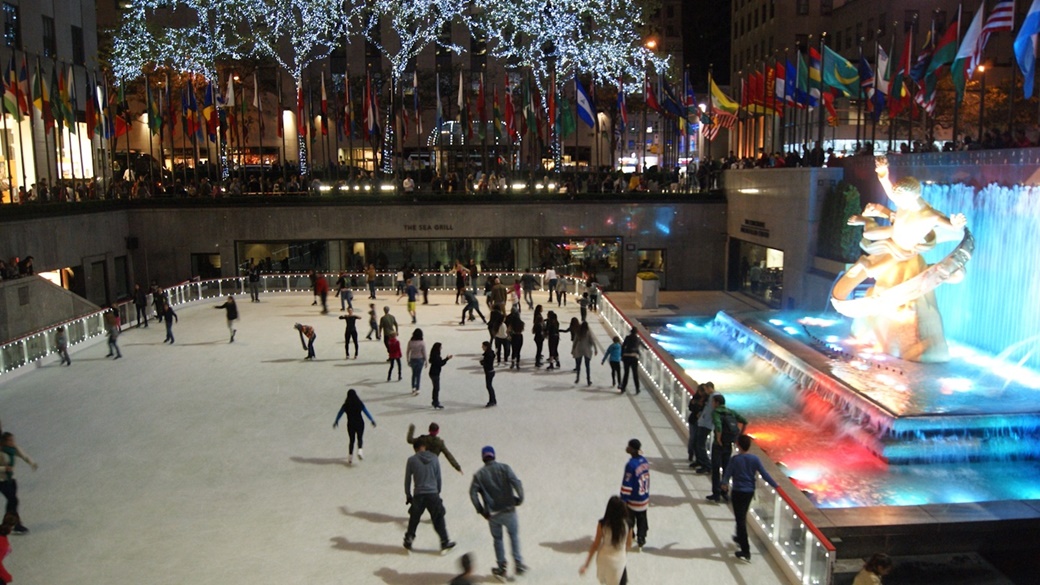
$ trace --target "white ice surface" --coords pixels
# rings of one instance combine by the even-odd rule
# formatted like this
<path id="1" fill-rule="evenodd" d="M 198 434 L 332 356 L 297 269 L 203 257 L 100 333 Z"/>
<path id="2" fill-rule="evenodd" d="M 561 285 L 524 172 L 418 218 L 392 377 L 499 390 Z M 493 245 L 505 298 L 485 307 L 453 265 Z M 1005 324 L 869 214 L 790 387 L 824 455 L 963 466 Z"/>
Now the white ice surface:
<path id="1" fill-rule="evenodd" d="M 241 295 L 237 341 L 228 344 L 223 311 L 210 301 L 179 307 L 175 346 L 163 344 L 163 326 L 127 330 L 120 338 L 123 360 L 105 359 L 105 343 L 73 347 L 71 368 L 48 359 L 35 371 L 0 384 L 0 420 L 41 467 L 34 473 L 21 461 L 16 468 L 23 518 L 32 534 L 11 537 L 13 551 L 5 563 L 19 585 L 56 585 L 87 583 L 127 585 L 236 584 L 439 584 L 451 580 L 462 552 L 475 553 L 481 582 L 490 582 L 494 556 L 487 525 L 469 503 L 468 488 L 483 445 L 491 444 L 523 481 L 527 499 L 518 512 L 524 560 L 533 570 L 517 580 L 541 584 L 595 583 L 594 569 L 583 579 L 577 575 L 608 497 L 618 492 L 629 438 L 639 437 L 652 467 L 648 546 L 629 556 L 630 584 L 783 582 L 778 569 L 755 542 L 750 566 L 735 561 L 730 508 L 705 502 L 710 480 L 687 469 L 685 443 L 648 393 L 621 396 L 609 387 L 609 368 L 594 357 L 593 387 L 574 384 L 567 334 L 561 344 L 564 372 L 533 368 L 534 343 L 528 334 L 521 372 L 500 368 L 495 381 L 499 406 L 488 410 L 477 354 L 487 331 L 479 322 L 458 326 L 459 307 L 448 294 L 434 294 L 418 315 L 428 347 L 439 340 L 454 358 L 442 372 L 442 411 L 430 409 L 430 382 L 424 371 L 421 397 L 410 396 L 406 363 L 403 382 L 386 383 L 386 354 L 380 342 L 361 339 L 361 359 L 345 361 L 338 299 L 330 299 L 330 314 L 322 316 L 306 294 L 264 295 L 258 305 Z M 441 435 L 464 468 L 460 476 L 441 458 L 448 531 L 459 547 L 443 558 L 428 518 L 420 525 L 411 555 L 400 545 L 407 520 L 403 491 L 404 464 L 412 449 L 404 440 L 409 422 L 424 430 L 431 420 L 441 424 Z M 346 466 L 346 424 L 333 431 L 332 422 L 350 387 L 356 388 L 379 425 L 365 429 L 365 460 Z M 306 362 L 293 322 L 315 325 L 317 361 Z M 389 304 L 402 325 L 403 341 L 412 334 L 403 302 L 384 295 L 377 304 Z M 560 315 L 564 326 L 578 311 L 573 304 Z M 368 302 L 359 294 L 355 305 L 364 317 Z M 600 349 L 608 338 L 597 324 Z"/>

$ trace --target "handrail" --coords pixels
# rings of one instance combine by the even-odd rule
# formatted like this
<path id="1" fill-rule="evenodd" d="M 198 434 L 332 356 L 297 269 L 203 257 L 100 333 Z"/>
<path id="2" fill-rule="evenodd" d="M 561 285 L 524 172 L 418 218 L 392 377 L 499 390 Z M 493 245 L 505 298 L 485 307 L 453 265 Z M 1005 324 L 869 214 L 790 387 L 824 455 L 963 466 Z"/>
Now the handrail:
<path id="1" fill-rule="evenodd" d="M 767 543 L 767 547 L 778 560 L 791 582 L 806 585 L 829 582 L 836 554 L 836 547 L 799 506 L 782 488 L 777 487 L 767 496 L 761 496 L 761 506 L 751 509 L 753 520 L 751 524 Z M 688 399 L 691 393 L 691 385 L 686 381 L 690 376 L 678 371 L 673 358 L 656 347 L 656 343 L 627 317 L 608 296 L 604 295 L 605 302 L 601 316 L 616 333 L 620 327 L 627 326 L 635 330 L 650 351 L 645 354 L 646 360 L 640 359 L 639 365 L 657 399 L 674 414 L 673 423 L 686 430 L 685 420 L 688 413 Z M 800 531 L 802 544 L 788 538 L 783 530 L 789 527 Z"/>
<path id="2" fill-rule="evenodd" d="M 773 488 L 781 498 L 791 509 L 799 519 L 804 523 L 806 527 L 821 543 L 829 552 L 836 552 L 836 547 L 808 517 L 786 492 L 780 487 Z"/>
<path id="3" fill-rule="evenodd" d="M 678 372 L 669 360 L 665 359 L 661 354 L 659 350 L 647 341 L 645 334 L 632 324 L 632 323 L 616 305 L 612 302 L 606 294 L 601 297 L 606 300 L 626 323 L 633 329 L 635 329 L 637 334 L 643 341 L 644 346 L 655 355 L 684 388 L 691 397 L 695 392 L 695 388 L 691 388 L 689 384 L 684 380 L 684 376 L 688 375 L 684 372 Z"/>

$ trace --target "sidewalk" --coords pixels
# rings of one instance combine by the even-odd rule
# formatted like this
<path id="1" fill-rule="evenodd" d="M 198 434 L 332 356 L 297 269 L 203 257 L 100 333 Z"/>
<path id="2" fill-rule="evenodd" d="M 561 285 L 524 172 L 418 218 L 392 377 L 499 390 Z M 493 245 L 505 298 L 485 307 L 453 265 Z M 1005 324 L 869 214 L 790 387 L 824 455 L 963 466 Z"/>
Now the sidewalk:
<path id="1" fill-rule="evenodd" d="M 499 367 L 495 382 L 499 406 L 488 410 L 478 352 L 488 333 L 478 322 L 461 326 L 452 294 L 431 294 L 431 305 L 417 308 L 427 347 L 442 341 L 445 354 L 455 354 L 442 373 L 442 411 L 430 409 L 430 382 L 424 371 L 421 396 L 410 396 L 406 363 L 403 382 L 386 382 L 385 350 L 380 342 L 363 340 L 368 326 L 361 327 L 361 358 L 344 361 L 342 312 L 320 315 L 308 294 L 265 295 L 258 305 L 238 297 L 241 318 L 234 344 L 228 344 L 223 312 L 211 309 L 221 301 L 179 307 L 173 347 L 163 343 L 164 328 L 128 329 L 120 338 L 123 360 L 106 360 L 104 343 L 73 352 L 71 368 L 54 362 L 0 385 L 0 420 L 41 467 L 34 473 L 22 462 L 16 466 L 22 517 L 32 534 L 11 539 L 14 549 L 5 564 L 20 584 L 91 582 L 139 585 L 306 583 L 438 584 L 451 580 L 462 552 L 474 552 L 483 583 L 490 583 L 494 556 L 486 522 L 474 512 L 468 496 L 470 478 L 480 465 L 480 448 L 489 443 L 523 481 L 527 500 L 518 510 L 524 561 L 532 570 L 518 581 L 542 584 L 595 583 L 595 575 L 577 576 L 608 498 L 619 490 L 628 438 L 640 438 L 652 469 L 649 543 L 642 553 L 629 553 L 629 583 L 781 583 L 780 572 L 753 541 L 753 564 L 741 564 L 732 557 L 733 520 L 728 507 L 706 502 L 710 480 L 687 469 L 685 442 L 648 393 L 621 395 L 609 386 L 609 368 L 593 359 L 593 387 L 573 383 L 567 333 L 561 342 L 562 373 L 535 369 L 529 310 L 522 371 Z M 409 422 L 423 432 L 431 420 L 441 424 L 441 435 L 464 469 L 460 476 L 441 458 L 448 531 L 459 546 L 442 558 L 429 520 L 423 520 L 410 555 L 401 545 L 407 517 L 403 488 L 405 462 L 412 450 L 404 439 Z M 346 466 L 346 425 L 334 431 L 331 425 L 349 387 L 356 389 L 379 425 L 365 429 L 365 460 Z M 315 326 L 317 360 L 308 363 L 292 324 L 299 322 Z M 382 297 L 401 324 L 403 346 L 412 333 L 404 302 Z M 564 327 L 578 309 L 574 303 L 559 313 Z M 367 324 L 367 301 L 357 297 L 356 308 Z M 604 328 L 595 326 L 601 351 L 608 341 Z"/>

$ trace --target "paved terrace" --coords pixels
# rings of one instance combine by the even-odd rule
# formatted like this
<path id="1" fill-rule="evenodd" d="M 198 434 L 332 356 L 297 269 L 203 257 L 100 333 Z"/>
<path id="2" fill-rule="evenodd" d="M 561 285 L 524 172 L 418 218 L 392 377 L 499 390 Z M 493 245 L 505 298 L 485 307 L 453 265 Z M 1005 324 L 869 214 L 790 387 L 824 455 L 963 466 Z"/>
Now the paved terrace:
<path id="1" fill-rule="evenodd" d="M 577 576 L 608 497 L 618 492 L 628 438 L 640 437 L 652 469 L 649 543 L 642 553 L 629 556 L 630 583 L 668 584 L 689 582 L 749 584 L 782 583 L 781 573 L 753 538 L 753 564 L 735 561 L 730 508 L 705 502 L 710 480 L 687 469 L 684 440 L 648 393 L 620 395 L 609 386 L 609 369 L 595 362 L 592 387 L 574 384 L 566 351 L 563 373 L 533 368 L 533 343 L 528 336 L 523 370 L 499 369 L 495 382 L 500 406 L 488 410 L 477 354 L 487 331 L 477 323 L 458 326 L 459 308 L 448 294 L 434 294 L 418 316 L 428 347 L 439 340 L 454 358 L 442 374 L 442 411 L 430 409 L 429 380 L 424 374 L 421 397 L 411 397 L 407 381 L 387 383 L 383 344 L 361 338 L 361 359 L 345 361 L 338 299 L 331 313 L 322 316 L 306 294 L 265 295 L 259 305 L 239 297 L 241 315 L 236 342 L 228 345 L 223 313 L 206 302 L 180 308 L 174 346 L 164 344 L 162 326 L 127 330 L 120 338 L 124 359 L 106 359 L 104 342 L 74 348 L 71 368 L 47 361 L 35 371 L 6 379 L 0 387 L 0 419 L 41 467 L 34 473 L 21 461 L 17 465 L 22 515 L 32 534 L 11 538 L 14 549 L 6 563 L 18 583 L 45 585 L 82 582 L 142 585 L 297 583 L 445 584 L 455 572 L 462 552 L 475 553 L 481 582 L 490 583 L 494 557 L 488 528 L 467 500 L 471 475 L 480 465 L 480 447 L 490 443 L 525 483 L 526 501 L 519 511 L 522 548 L 531 572 L 519 580 L 539 584 L 594 583 L 595 575 Z M 400 546 L 407 518 L 403 492 L 404 466 L 412 448 L 404 440 L 409 422 L 423 430 L 433 419 L 441 424 L 443 437 L 464 468 L 460 476 L 441 458 L 448 531 L 459 547 L 442 558 L 429 520 L 420 525 L 412 554 Z M 366 430 L 365 460 L 346 465 L 346 425 L 334 431 L 331 423 L 349 387 L 356 388 L 379 424 Z M 311 323 L 318 331 L 316 362 L 305 362 L 293 322 Z M 403 339 L 411 335 L 403 302 L 383 295 L 377 305 L 388 304 L 403 325 Z M 574 304 L 561 311 L 563 324 L 578 312 Z M 599 347 L 609 339 L 596 325 Z"/>

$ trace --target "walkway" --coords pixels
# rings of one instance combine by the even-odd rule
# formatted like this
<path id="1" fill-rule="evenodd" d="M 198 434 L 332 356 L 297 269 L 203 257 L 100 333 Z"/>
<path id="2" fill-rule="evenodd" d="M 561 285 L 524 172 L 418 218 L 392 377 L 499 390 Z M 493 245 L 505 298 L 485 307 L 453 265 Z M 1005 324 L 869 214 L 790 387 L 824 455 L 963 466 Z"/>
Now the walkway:
<path id="1" fill-rule="evenodd" d="M 483 445 L 490 443 L 523 480 L 527 498 L 519 513 L 524 556 L 532 571 L 519 580 L 541 584 L 595 583 L 594 574 L 580 579 L 577 573 L 609 496 L 618 492 L 628 438 L 640 437 L 653 471 L 649 542 L 643 553 L 629 555 L 630 583 L 667 584 L 689 582 L 755 584 L 782 582 L 779 571 L 756 542 L 753 563 L 745 566 L 732 557 L 732 518 L 728 507 L 705 502 L 710 482 L 687 469 L 684 440 L 647 393 L 621 395 L 609 387 L 609 369 L 595 363 L 592 387 L 573 384 L 566 354 L 563 373 L 535 369 L 529 356 L 520 372 L 500 368 L 495 382 L 500 406 L 488 410 L 477 354 L 487 331 L 478 324 L 457 325 L 459 308 L 448 294 L 431 295 L 431 305 L 418 308 L 428 347 L 439 340 L 454 357 L 442 377 L 444 411 L 431 410 L 427 376 L 420 397 L 411 397 L 407 381 L 387 383 L 382 343 L 361 340 L 361 359 L 344 361 L 339 308 L 323 317 L 305 294 L 265 296 L 259 305 L 238 298 L 242 315 L 235 343 L 228 344 L 223 311 L 213 311 L 213 302 L 180 308 L 174 346 L 162 344 L 163 328 L 129 329 L 120 338 L 124 359 L 106 359 L 104 342 L 76 349 L 71 368 L 54 362 L 0 385 L 0 420 L 41 467 L 34 473 L 21 461 L 16 466 L 23 519 L 33 533 L 11 538 L 14 549 L 6 564 L 19 583 L 48 584 L 87 582 L 129 585 L 235 584 L 440 584 L 452 578 L 461 552 L 474 552 L 483 582 L 489 584 L 493 553 L 487 526 L 468 502 L 468 487 Z M 421 524 L 412 554 L 400 546 L 407 516 L 403 492 L 404 465 L 412 449 L 403 441 L 409 422 L 423 430 L 432 419 L 440 423 L 443 437 L 464 468 L 460 476 L 441 458 L 448 530 L 459 547 L 442 558 L 430 522 Z M 348 387 L 356 388 L 379 424 L 366 430 L 365 459 L 347 467 L 345 425 L 334 431 L 331 425 Z M 317 361 L 305 362 L 293 322 L 315 325 Z M 399 320 L 406 324 L 405 302 L 383 297 Z M 561 312 L 564 325 L 577 311 L 573 304 Z M 529 335 L 523 355 L 534 356 Z M 601 349 L 607 334 L 596 326 Z M 413 326 L 403 325 L 403 338 L 409 337 Z"/>

